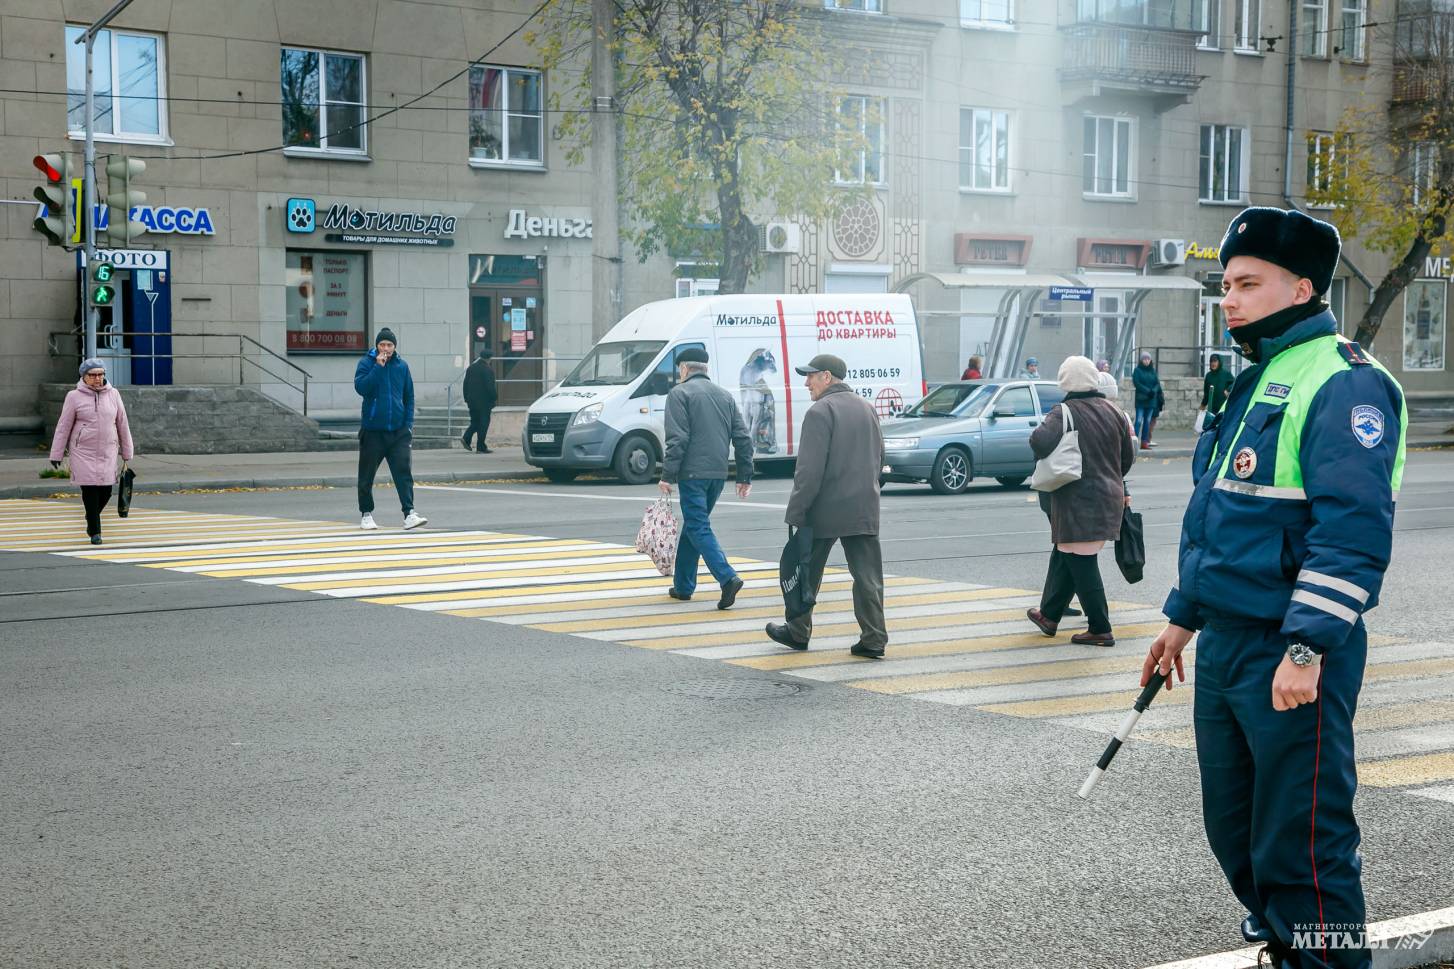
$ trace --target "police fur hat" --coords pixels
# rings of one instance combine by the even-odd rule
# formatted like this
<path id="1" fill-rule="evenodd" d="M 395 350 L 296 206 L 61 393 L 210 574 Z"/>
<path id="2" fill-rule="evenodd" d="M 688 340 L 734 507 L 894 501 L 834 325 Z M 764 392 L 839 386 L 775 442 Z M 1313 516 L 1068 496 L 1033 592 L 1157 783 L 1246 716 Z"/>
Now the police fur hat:
<path id="1" fill-rule="evenodd" d="M 1341 245 L 1339 233 L 1334 226 L 1295 210 L 1285 210 L 1272 207 L 1249 207 L 1231 221 L 1220 249 L 1220 261 L 1224 269 L 1235 256 L 1250 256 L 1270 262 L 1312 282 L 1315 293 L 1321 295 L 1329 290 L 1338 261 Z"/>
<path id="2" fill-rule="evenodd" d="M 709 355 L 705 349 L 698 347 L 689 347 L 678 352 L 675 359 L 678 364 L 685 363 L 692 363 L 707 364 L 709 361 Z"/>

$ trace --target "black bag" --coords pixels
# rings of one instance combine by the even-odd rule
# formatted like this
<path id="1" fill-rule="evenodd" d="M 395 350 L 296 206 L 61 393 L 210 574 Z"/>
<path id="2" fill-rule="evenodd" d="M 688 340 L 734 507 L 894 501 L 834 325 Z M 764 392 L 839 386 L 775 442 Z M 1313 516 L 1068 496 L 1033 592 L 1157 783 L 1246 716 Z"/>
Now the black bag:
<path id="1" fill-rule="evenodd" d="M 124 518 L 128 517 L 133 491 L 133 486 L 136 475 L 132 469 L 125 467 L 118 481 L 117 492 L 117 510 L 119 517 Z"/>
<path id="2" fill-rule="evenodd" d="M 1115 556 L 1117 564 L 1126 581 L 1133 584 L 1142 580 L 1146 557 L 1142 516 L 1128 507 L 1124 511 L 1119 536 L 1115 544 Z"/>
<path id="3" fill-rule="evenodd" d="M 811 586 L 810 563 L 813 545 L 813 533 L 811 528 L 795 528 L 789 525 L 789 537 L 780 557 L 779 579 L 785 606 L 785 616 L 790 621 L 811 611 L 815 604 L 817 590 Z"/>

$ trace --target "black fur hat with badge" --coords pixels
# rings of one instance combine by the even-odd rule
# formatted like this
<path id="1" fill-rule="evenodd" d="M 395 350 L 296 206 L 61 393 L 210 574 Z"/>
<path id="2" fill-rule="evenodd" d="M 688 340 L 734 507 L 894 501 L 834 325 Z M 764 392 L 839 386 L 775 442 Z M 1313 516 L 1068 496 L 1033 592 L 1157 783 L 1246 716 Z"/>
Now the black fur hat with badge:
<path id="1" fill-rule="evenodd" d="M 1322 295 L 1329 289 L 1337 266 L 1341 245 L 1339 233 L 1333 225 L 1313 218 L 1297 210 L 1285 210 L 1273 207 L 1248 207 L 1230 223 L 1218 255 L 1224 269 L 1235 256 L 1250 256 L 1270 262 L 1312 282 L 1316 294 Z"/>

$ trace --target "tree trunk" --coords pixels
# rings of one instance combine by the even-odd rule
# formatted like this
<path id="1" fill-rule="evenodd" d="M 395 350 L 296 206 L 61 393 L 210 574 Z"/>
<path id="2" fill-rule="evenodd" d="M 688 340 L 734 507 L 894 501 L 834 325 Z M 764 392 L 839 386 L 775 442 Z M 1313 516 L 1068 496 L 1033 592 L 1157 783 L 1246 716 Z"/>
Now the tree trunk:
<path id="1" fill-rule="evenodd" d="M 719 292 L 725 294 L 740 294 L 746 291 L 748 277 L 755 260 L 757 240 L 756 229 L 743 210 L 743 203 L 734 167 L 729 177 L 722 180 L 718 187 L 718 195 L 721 226 L 722 258 L 719 275 Z"/>
<path id="2" fill-rule="evenodd" d="M 1373 298 L 1357 328 L 1355 339 L 1365 349 L 1371 349 L 1381 327 L 1385 315 L 1396 299 L 1418 275 L 1424 261 L 1432 248 L 1431 240 L 1442 237 L 1446 227 L 1446 216 L 1439 214 L 1432 219 L 1428 230 L 1417 235 L 1406 253 L 1398 263 L 1390 269 L 1374 290 Z"/>

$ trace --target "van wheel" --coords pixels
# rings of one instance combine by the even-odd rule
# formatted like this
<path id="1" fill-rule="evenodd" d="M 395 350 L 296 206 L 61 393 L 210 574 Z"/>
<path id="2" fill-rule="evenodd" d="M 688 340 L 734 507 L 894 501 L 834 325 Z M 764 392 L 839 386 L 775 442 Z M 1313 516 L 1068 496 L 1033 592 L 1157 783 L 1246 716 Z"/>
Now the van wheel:
<path id="1" fill-rule="evenodd" d="M 1017 488 L 1024 484 L 1028 477 L 1026 476 L 999 476 L 995 480 L 1006 488 Z"/>
<path id="2" fill-rule="evenodd" d="M 544 475 L 550 482 L 557 483 L 570 483 L 580 474 L 577 470 L 553 468 L 544 469 Z"/>
<path id="3" fill-rule="evenodd" d="M 648 484 L 655 477 L 656 453 L 648 439 L 639 435 L 633 435 L 628 437 L 618 446 L 613 463 L 613 471 L 622 482 L 632 485 Z"/>
<path id="4" fill-rule="evenodd" d="M 972 478 L 971 460 L 968 454 L 958 448 L 951 447 L 943 450 L 936 457 L 929 480 L 931 487 L 936 493 L 950 495 L 964 493 Z"/>

